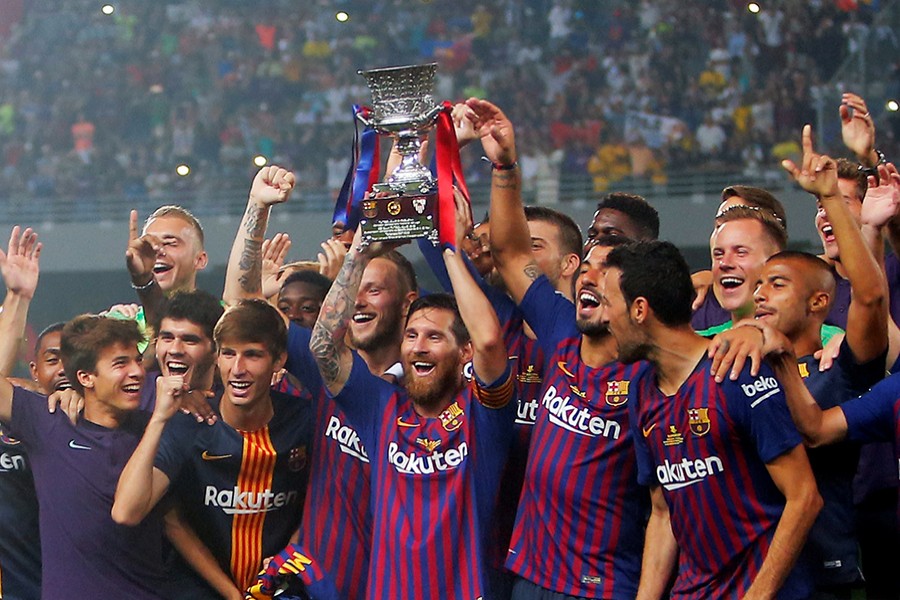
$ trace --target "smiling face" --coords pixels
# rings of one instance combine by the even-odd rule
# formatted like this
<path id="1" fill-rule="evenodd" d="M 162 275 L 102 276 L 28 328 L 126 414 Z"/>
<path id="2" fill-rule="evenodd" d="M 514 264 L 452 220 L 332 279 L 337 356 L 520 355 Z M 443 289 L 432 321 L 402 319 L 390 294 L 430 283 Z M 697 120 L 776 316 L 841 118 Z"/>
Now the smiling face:
<path id="1" fill-rule="evenodd" d="M 824 253 L 831 261 L 839 261 L 839 249 L 831 225 L 828 221 L 821 203 L 817 202 L 817 211 L 815 219 L 816 228 L 822 243 Z M 860 215 L 862 203 L 858 195 L 858 189 L 856 180 L 838 178 L 838 187 L 842 196 L 856 223 L 860 224 Z"/>
<path id="2" fill-rule="evenodd" d="M 196 286 L 196 273 L 207 265 L 207 256 L 203 249 L 197 232 L 189 222 L 182 218 L 172 215 L 166 215 L 155 218 L 146 226 L 144 233 L 157 236 L 162 243 L 157 255 L 153 270 L 157 283 L 163 291 L 168 293 L 177 290 L 193 290 Z"/>
<path id="3" fill-rule="evenodd" d="M 214 342 L 208 337 L 201 326 L 185 319 L 162 318 L 156 342 L 156 353 L 157 361 L 164 376 L 175 375 L 184 375 L 184 381 L 192 388 L 204 386 L 215 363 Z"/>
<path id="4" fill-rule="evenodd" d="M 46 394 L 72 388 L 71 384 L 64 372 L 60 352 L 61 331 L 53 331 L 44 335 L 41 339 L 35 360 L 29 364 L 32 377 Z"/>
<path id="5" fill-rule="evenodd" d="M 268 398 L 273 374 L 282 368 L 285 360 L 284 356 L 273 357 L 265 344 L 260 342 L 243 342 L 226 340 L 221 342 L 217 360 L 218 367 L 225 390 L 223 400 L 240 407 L 254 405 Z"/>
<path id="6" fill-rule="evenodd" d="M 589 337 L 602 337 L 609 334 L 609 329 L 606 324 L 601 318 L 600 309 L 602 296 L 601 289 L 605 272 L 605 260 L 611 248 L 606 246 L 592 246 L 582 263 L 579 276 L 576 282 L 576 325 L 582 334 Z"/>
<path id="7" fill-rule="evenodd" d="M 471 344 L 460 345 L 453 334 L 452 327 L 456 315 L 450 310 L 427 306 L 410 315 L 401 346 L 401 353 L 405 376 L 405 386 L 413 402 L 424 407 L 433 408 L 438 407 L 455 393 L 462 383 L 462 369 L 465 362 L 471 358 Z"/>
<path id="8" fill-rule="evenodd" d="M 739 219 L 724 223 L 716 228 L 710 241 L 711 249 L 713 285 L 717 297 L 723 308 L 740 319 L 753 313 L 753 293 L 766 259 L 777 251 L 775 244 L 769 238 L 762 223 L 753 219 Z"/>
<path id="9" fill-rule="evenodd" d="M 622 292 L 620 284 L 621 271 L 617 268 L 611 268 L 605 272 L 602 285 L 603 295 L 600 313 L 601 320 L 616 340 L 618 347 L 618 360 L 624 363 L 632 363 L 646 358 L 648 353 L 648 345 L 643 338 L 641 329 L 631 317 L 631 309 Z"/>
<path id="10" fill-rule="evenodd" d="M 91 412 L 101 412 L 119 417 L 138 408 L 140 404 L 141 390 L 145 376 L 140 354 L 135 345 L 117 342 L 101 350 L 98 354 L 94 371 L 78 371 L 77 376 L 85 391 L 85 401 L 92 403 Z"/>
<path id="11" fill-rule="evenodd" d="M 350 324 L 351 341 L 357 349 L 365 351 L 375 350 L 387 344 L 398 344 L 402 333 L 402 321 L 406 299 L 403 295 L 400 280 L 400 274 L 396 266 L 390 260 L 374 257 L 366 267 L 360 285 L 355 304 L 355 309 Z"/>
<path id="12" fill-rule="evenodd" d="M 830 296 L 833 291 L 833 276 L 824 264 L 812 263 L 810 259 L 805 262 L 800 259 L 785 256 L 774 258 L 768 262 L 762 272 L 754 295 L 756 319 L 769 325 L 786 335 L 792 342 L 804 332 L 811 328 L 817 340 L 819 330 L 828 312 Z"/>

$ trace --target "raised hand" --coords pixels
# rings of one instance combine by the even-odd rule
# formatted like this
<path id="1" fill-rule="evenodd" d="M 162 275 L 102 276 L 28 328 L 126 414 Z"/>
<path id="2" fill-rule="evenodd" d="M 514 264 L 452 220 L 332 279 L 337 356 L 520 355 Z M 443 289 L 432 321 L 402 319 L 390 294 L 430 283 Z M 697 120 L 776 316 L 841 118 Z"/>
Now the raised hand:
<path id="1" fill-rule="evenodd" d="M 156 378 L 156 402 L 153 414 L 154 418 L 158 418 L 164 420 L 168 420 L 181 408 L 182 398 L 182 394 L 187 390 L 183 375 L 172 375 L 164 377 L 162 376 Z"/>
<path id="2" fill-rule="evenodd" d="M 136 210 L 131 210 L 129 220 L 129 239 L 126 251 L 126 264 L 134 286 L 142 287 L 150 283 L 154 277 L 153 268 L 156 261 L 158 251 L 162 246 L 162 240 L 153 234 L 138 235 L 138 214 Z"/>
<path id="3" fill-rule="evenodd" d="M 11 232 L 6 254 L 0 249 L 0 269 L 7 291 L 32 299 L 37 286 L 39 275 L 39 258 L 42 246 L 37 240 L 37 234 L 30 228 L 26 228 L 23 232 L 19 226 L 14 226 Z"/>
<path id="4" fill-rule="evenodd" d="M 485 154 L 493 163 L 501 165 L 512 165 L 517 159 L 514 130 L 511 122 L 497 106 L 488 101 L 475 98 L 471 98 L 465 102 L 470 110 L 466 112 L 466 116 L 472 123 L 474 129 L 481 141 Z"/>
<path id="5" fill-rule="evenodd" d="M 292 243 L 287 233 L 277 233 L 273 238 L 264 240 L 262 246 L 262 266 L 261 270 L 262 280 L 262 293 L 264 298 L 269 298 L 277 294 L 286 275 L 286 271 L 282 270 L 286 257 Z"/>
<path id="6" fill-rule="evenodd" d="M 819 197 L 840 195 L 837 183 L 837 172 L 836 161 L 829 156 L 816 153 L 813 148 L 811 126 L 807 124 L 802 129 L 802 144 L 803 154 L 800 168 L 788 159 L 781 162 L 783 167 L 803 189 Z"/>
<path id="7" fill-rule="evenodd" d="M 336 277 L 342 266 L 347 252 L 347 247 L 339 239 L 331 238 L 321 243 L 322 251 L 317 254 L 317 259 L 319 263 L 319 273 L 324 276 L 333 281 Z"/>
<path id="8" fill-rule="evenodd" d="M 455 238 L 456 249 L 461 250 L 464 246 L 464 239 L 469 235 L 473 228 L 473 220 L 471 208 L 464 195 L 458 188 L 454 187 L 454 198 L 456 219 Z"/>
<path id="9" fill-rule="evenodd" d="M 873 120 L 863 98 L 853 93 L 845 92 L 842 96 L 842 100 L 839 110 L 843 142 L 847 148 L 851 150 L 861 160 L 869 157 L 874 149 L 875 145 L 875 128 Z"/>
<path id="10" fill-rule="evenodd" d="M 457 142 L 460 149 L 466 146 L 480 137 L 474 126 L 472 119 L 466 117 L 469 110 L 466 104 L 462 103 L 456 103 L 451 112 L 451 117 L 457 138 Z"/>
<path id="11" fill-rule="evenodd" d="M 253 179 L 250 192 L 250 199 L 266 206 L 282 203 L 287 201 L 295 184 L 295 177 L 293 173 L 277 166 L 271 165 L 262 168 Z"/>
<path id="12" fill-rule="evenodd" d="M 878 167 L 879 177 L 869 176 L 867 192 L 862 205 L 860 217 L 862 223 L 873 227 L 880 228 L 886 224 L 900 212 L 900 174 L 891 162 Z"/>

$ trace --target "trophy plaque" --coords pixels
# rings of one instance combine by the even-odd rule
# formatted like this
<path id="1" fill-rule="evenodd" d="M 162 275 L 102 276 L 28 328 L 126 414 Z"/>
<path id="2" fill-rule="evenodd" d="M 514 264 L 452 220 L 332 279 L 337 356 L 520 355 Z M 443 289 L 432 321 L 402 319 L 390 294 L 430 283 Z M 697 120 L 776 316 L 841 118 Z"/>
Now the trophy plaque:
<path id="1" fill-rule="evenodd" d="M 359 120 L 379 134 L 392 137 L 402 158 L 399 166 L 389 175 L 384 183 L 374 184 L 373 189 L 379 198 L 366 197 L 360 202 L 360 222 L 363 238 L 372 241 L 402 240 L 425 237 L 437 245 L 437 180 L 419 158 L 422 141 L 433 127 L 443 107 L 434 101 L 434 81 L 437 64 L 427 64 L 359 71 L 366 79 L 373 101 L 369 117 L 358 114 Z"/>

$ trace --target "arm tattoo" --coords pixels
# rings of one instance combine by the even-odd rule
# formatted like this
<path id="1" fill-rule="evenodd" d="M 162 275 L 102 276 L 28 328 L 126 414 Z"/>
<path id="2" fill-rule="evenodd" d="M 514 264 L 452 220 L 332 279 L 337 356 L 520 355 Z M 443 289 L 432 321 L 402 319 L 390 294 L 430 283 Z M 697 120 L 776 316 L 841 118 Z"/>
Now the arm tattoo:
<path id="1" fill-rule="evenodd" d="M 528 263 L 525 267 L 523 271 L 530 281 L 534 281 L 542 275 L 542 272 L 536 263 L 532 261 Z"/>
<path id="2" fill-rule="evenodd" d="M 346 351 L 344 340 L 354 308 L 360 283 L 367 261 L 354 253 L 347 256 L 339 273 L 325 299 L 319 317 L 314 326 L 311 338 L 310 347 L 319 367 L 325 384 L 332 385 L 338 380 L 340 373 L 340 362 L 341 354 Z"/>
<path id="3" fill-rule="evenodd" d="M 248 293 L 255 294 L 261 292 L 261 265 L 262 261 L 261 254 L 262 240 L 265 234 L 268 216 L 266 207 L 262 207 L 252 204 L 247 207 L 243 222 L 243 227 L 246 237 L 239 264 L 240 275 L 238 280 L 242 289 Z"/>
<path id="4" fill-rule="evenodd" d="M 257 293 L 261 291 L 261 253 L 262 241 L 251 239 L 245 239 L 244 244 L 244 248 L 241 255 L 239 266 L 241 273 L 239 280 L 241 286 L 243 290 L 249 293 Z"/>
<path id="5" fill-rule="evenodd" d="M 493 170 L 492 186 L 498 189 L 506 189 L 515 190 L 519 188 L 518 178 L 516 173 L 509 171 L 501 171 Z"/>

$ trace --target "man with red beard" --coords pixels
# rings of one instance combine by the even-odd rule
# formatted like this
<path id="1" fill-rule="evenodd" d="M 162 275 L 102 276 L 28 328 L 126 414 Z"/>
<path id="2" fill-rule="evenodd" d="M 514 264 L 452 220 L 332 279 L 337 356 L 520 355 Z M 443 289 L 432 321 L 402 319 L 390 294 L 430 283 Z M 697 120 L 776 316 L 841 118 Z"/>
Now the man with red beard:
<path id="1" fill-rule="evenodd" d="M 367 596 L 370 600 L 385 598 L 491 598 L 484 540 L 512 433 L 515 414 L 515 391 L 499 321 L 486 297 L 470 275 L 458 251 L 444 250 L 444 258 L 458 303 L 449 295 L 437 294 L 417 299 L 410 307 L 401 348 L 405 376 L 403 387 L 394 386 L 371 374 L 365 363 L 345 343 L 345 335 L 355 311 L 357 290 L 367 265 L 381 249 L 378 244 L 365 245 L 358 232 L 343 266 L 324 304 L 309 344 L 329 393 L 354 425 L 371 459 L 373 531 Z M 473 365 L 473 380 L 467 384 L 462 371 L 469 359 Z M 465 229 L 458 222 L 456 248 L 460 246 Z"/>

